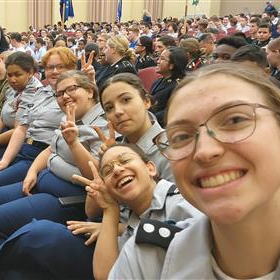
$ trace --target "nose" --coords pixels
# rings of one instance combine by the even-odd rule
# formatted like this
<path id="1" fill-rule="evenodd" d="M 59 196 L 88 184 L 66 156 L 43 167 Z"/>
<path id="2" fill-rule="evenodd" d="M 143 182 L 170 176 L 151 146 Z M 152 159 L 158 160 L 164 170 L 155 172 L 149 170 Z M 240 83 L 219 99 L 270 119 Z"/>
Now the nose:
<path id="1" fill-rule="evenodd" d="M 224 154 L 225 150 L 224 145 L 218 141 L 213 137 L 213 132 L 209 130 L 208 131 L 206 127 L 201 127 L 200 132 L 197 137 L 195 148 L 194 155 L 193 157 L 195 161 L 202 163 L 210 163 L 221 157 Z"/>
<path id="2" fill-rule="evenodd" d="M 121 115 L 123 114 L 123 110 L 122 106 L 121 106 L 117 104 L 115 106 L 115 114 L 116 116 Z"/>
<path id="3" fill-rule="evenodd" d="M 119 163 L 115 163 L 114 165 L 113 172 L 114 175 L 118 175 L 121 174 L 124 170 L 124 166 Z"/>

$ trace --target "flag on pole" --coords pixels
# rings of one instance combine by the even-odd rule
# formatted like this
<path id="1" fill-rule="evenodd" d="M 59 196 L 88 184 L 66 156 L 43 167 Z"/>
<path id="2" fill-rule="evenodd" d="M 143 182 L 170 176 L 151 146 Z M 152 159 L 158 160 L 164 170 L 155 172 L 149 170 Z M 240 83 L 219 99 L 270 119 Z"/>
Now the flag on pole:
<path id="1" fill-rule="evenodd" d="M 122 11 L 122 0 L 118 0 L 117 9 L 117 17 L 119 23 L 121 21 Z"/>
<path id="2" fill-rule="evenodd" d="M 193 0 L 192 3 L 192 5 L 197 6 L 199 4 L 199 0 Z"/>
<path id="3" fill-rule="evenodd" d="M 69 17 L 74 17 L 74 11 L 73 7 L 72 0 L 60 0 L 60 13 L 62 22 L 63 22 L 67 21 Z"/>

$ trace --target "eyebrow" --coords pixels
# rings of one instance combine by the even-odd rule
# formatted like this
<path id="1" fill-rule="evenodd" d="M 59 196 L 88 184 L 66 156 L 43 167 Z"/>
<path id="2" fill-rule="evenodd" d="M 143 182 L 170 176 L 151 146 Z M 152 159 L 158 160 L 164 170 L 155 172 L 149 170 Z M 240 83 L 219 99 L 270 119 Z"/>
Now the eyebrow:
<path id="1" fill-rule="evenodd" d="M 225 108 L 236 105 L 243 104 L 248 104 L 248 101 L 242 100 L 233 100 L 235 101 L 231 101 L 227 102 L 211 111 L 209 115 L 210 116 L 224 109 Z M 167 125 L 169 126 L 166 127 L 177 126 L 182 125 L 191 124 L 194 122 L 187 119 L 179 119 L 174 121 Z M 206 120 L 208 119 L 207 117 Z"/>
<path id="2" fill-rule="evenodd" d="M 121 94 L 117 96 L 117 100 L 118 99 L 125 95 L 126 94 L 132 94 L 129 92 L 125 92 L 121 93 Z M 106 101 L 108 102 L 104 103 L 104 107 L 105 106 L 110 103 L 113 103 L 110 101 Z"/>

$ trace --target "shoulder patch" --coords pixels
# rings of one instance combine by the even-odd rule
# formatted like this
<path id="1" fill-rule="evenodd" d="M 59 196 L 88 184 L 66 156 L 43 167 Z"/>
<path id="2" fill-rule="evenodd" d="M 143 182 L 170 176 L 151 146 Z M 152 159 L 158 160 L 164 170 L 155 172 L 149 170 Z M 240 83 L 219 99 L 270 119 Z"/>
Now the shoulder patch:
<path id="1" fill-rule="evenodd" d="M 177 232 L 179 232 L 183 229 L 173 225 L 169 224 L 165 222 L 161 222 L 156 220 L 148 219 L 141 219 L 136 235 L 136 239 L 135 240 L 136 244 L 149 244 L 158 246 L 166 250 L 168 249 L 169 245 Z"/>
<path id="2" fill-rule="evenodd" d="M 122 63 L 125 68 L 130 67 L 131 67 L 131 63 L 128 61 L 122 61 Z"/>
<path id="3" fill-rule="evenodd" d="M 170 196 L 180 194 L 179 190 L 175 184 L 171 185 L 167 193 L 167 196 Z"/>

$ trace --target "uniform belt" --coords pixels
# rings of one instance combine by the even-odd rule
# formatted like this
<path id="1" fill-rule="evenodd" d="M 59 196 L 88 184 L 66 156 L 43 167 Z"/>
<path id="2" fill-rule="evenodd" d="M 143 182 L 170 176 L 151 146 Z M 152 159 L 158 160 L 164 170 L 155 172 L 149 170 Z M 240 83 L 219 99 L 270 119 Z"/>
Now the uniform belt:
<path id="1" fill-rule="evenodd" d="M 42 149 L 42 150 L 47 148 L 49 145 L 49 144 L 42 142 L 33 140 L 32 138 L 26 138 L 25 141 L 26 144 L 31 145 L 38 148 Z"/>

